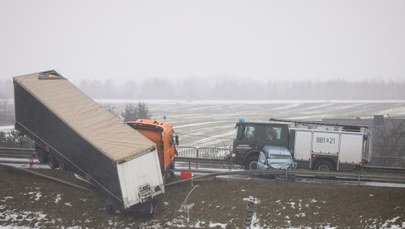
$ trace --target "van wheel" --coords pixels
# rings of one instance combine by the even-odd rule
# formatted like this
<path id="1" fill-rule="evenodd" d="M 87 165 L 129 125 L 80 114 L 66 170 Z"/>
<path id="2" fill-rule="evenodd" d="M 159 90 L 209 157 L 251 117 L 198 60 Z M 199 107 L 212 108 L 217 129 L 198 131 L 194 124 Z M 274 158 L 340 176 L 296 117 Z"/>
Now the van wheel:
<path id="1" fill-rule="evenodd" d="M 245 170 L 255 170 L 257 169 L 257 165 L 258 159 L 257 157 L 249 157 L 246 162 L 245 165 Z"/>
<path id="2" fill-rule="evenodd" d="M 334 171 L 335 170 L 334 166 L 331 162 L 324 160 L 320 160 L 322 161 L 317 162 L 315 168 L 317 171 L 324 172 Z"/>

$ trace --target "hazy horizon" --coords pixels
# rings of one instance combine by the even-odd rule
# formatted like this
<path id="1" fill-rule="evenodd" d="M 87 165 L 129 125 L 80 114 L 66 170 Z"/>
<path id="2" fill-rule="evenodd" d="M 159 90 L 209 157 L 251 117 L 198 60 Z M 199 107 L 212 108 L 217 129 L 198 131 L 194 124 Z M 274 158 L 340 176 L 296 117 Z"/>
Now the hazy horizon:
<path id="1" fill-rule="evenodd" d="M 122 84 L 129 80 L 160 78 L 178 80 L 203 78 L 207 80 L 219 78 L 231 78 L 245 80 L 282 81 L 316 81 L 343 80 L 353 82 L 368 80 L 397 81 L 405 79 L 405 0 L 367 0 L 349 1 L 331 0 L 285 1 L 281 0 L 265 1 L 229 0 L 217 1 L 213 0 L 197 1 L 176 0 L 172 1 L 138 1 L 126 0 L 120 1 L 98 0 L 81 1 L 21 0 L 3 0 L 0 4 L 0 26 L 2 33 L 0 37 L 0 79 L 7 79 L 15 76 L 54 69 L 78 85 L 84 80 L 112 80 Z"/>

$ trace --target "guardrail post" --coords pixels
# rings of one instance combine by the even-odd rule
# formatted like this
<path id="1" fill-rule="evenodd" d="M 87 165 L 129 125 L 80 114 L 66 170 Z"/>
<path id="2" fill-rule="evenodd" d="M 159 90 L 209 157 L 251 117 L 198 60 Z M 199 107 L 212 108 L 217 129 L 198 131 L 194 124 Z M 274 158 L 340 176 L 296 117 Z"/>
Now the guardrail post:
<path id="1" fill-rule="evenodd" d="M 198 159 L 199 155 L 199 152 L 200 148 L 197 148 L 196 151 L 196 156 Z M 198 169 L 199 165 L 198 161 L 197 163 L 196 161 L 196 169 Z"/>

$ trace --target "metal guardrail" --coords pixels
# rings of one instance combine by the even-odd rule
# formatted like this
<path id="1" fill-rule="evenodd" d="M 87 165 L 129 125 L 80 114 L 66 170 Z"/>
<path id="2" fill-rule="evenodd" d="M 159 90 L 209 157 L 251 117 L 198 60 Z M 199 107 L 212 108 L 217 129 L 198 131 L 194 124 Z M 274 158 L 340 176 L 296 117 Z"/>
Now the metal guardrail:
<path id="1" fill-rule="evenodd" d="M 205 147 L 199 148 L 187 146 L 177 146 L 178 156 L 176 159 L 175 168 L 188 168 L 188 170 L 196 170 L 201 168 L 210 169 L 226 169 L 231 170 L 236 169 L 240 169 L 243 167 L 236 165 L 225 159 L 230 153 L 230 148 L 223 148 Z"/>
<path id="2" fill-rule="evenodd" d="M 13 156 L 14 157 L 25 157 L 30 156 L 34 153 L 34 149 L 30 148 L 0 148 L 0 156 L 9 155 Z"/>
<path id="3" fill-rule="evenodd" d="M 307 176 L 312 177 L 328 178 L 332 177 L 360 181 L 369 181 L 396 182 L 405 183 L 405 168 L 365 167 L 363 171 L 347 172 L 322 172 L 307 170 L 277 170 L 273 169 L 248 171 L 242 170 L 230 162 L 222 158 L 188 157 L 180 156 L 176 158 L 176 164 L 180 164 L 184 167 L 191 171 L 199 171 L 202 167 L 207 170 L 213 170 L 210 172 L 214 174 L 229 175 L 235 174 L 244 175 L 277 175 L 283 177 L 298 176 L 303 177 Z M 0 148 L 0 163 L 21 164 L 28 163 L 30 159 L 32 159 L 34 153 L 34 149 L 18 148 Z M 199 155 L 198 150 L 194 147 L 187 147 L 185 151 L 191 155 Z M 229 172 L 215 172 L 217 168 L 225 169 Z M 374 174 L 370 172 L 386 172 L 391 174 Z M 35 160 L 34 164 L 38 164 L 38 160 Z M 205 153 L 209 148 L 204 148 Z M 212 154 L 202 154 L 205 155 L 212 155 Z"/>
<path id="4" fill-rule="evenodd" d="M 35 150 L 31 148 L 1 148 L 0 146 L 0 163 L 13 165 L 34 164 L 39 164 L 39 163 L 38 159 L 33 157 L 34 155 Z"/>

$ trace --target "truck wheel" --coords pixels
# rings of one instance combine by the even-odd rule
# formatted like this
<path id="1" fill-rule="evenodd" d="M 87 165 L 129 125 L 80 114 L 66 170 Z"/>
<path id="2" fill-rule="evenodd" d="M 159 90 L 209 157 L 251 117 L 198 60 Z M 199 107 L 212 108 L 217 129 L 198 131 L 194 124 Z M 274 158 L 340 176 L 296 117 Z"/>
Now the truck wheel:
<path id="1" fill-rule="evenodd" d="M 164 185 L 165 184 L 169 182 L 175 178 L 175 175 L 173 170 L 169 169 L 168 171 L 164 173 L 163 177 L 164 181 Z"/>
<path id="2" fill-rule="evenodd" d="M 322 161 L 317 162 L 315 168 L 317 171 L 326 172 L 327 172 L 335 170 L 335 169 L 332 163 L 328 161 L 324 160 L 320 160 Z"/>
<path id="3" fill-rule="evenodd" d="M 55 157 L 50 154 L 48 154 L 48 165 L 49 165 L 51 169 L 55 169 L 59 167 L 58 161 Z"/>
<path id="4" fill-rule="evenodd" d="M 255 170 L 257 169 L 257 165 L 258 159 L 257 157 L 249 157 L 246 162 L 245 165 L 245 170 Z"/>

